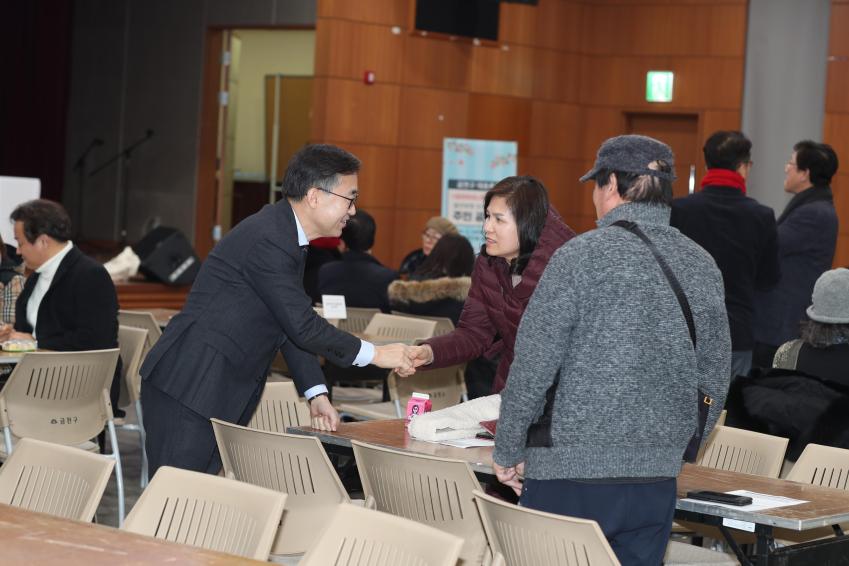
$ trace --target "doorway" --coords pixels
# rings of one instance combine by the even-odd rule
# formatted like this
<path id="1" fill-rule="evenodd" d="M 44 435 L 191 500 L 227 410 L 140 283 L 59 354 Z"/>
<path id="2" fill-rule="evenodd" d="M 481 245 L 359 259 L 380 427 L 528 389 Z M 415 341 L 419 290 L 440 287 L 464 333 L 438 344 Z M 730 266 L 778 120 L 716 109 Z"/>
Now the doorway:
<path id="1" fill-rule="evenodd" d="M 626 118 L 626 128 L 628 133 L 646 135 L 664 142 L 671 147 L 675 157 L 675 172 L 678 178 L 673 184 L 673 194 L 675 198 L 685 196 L 696 186 L 696 179 L 701 149 L 698 128 L 698 115 L 692 114 L 637 113 L 627 113 Z"/>

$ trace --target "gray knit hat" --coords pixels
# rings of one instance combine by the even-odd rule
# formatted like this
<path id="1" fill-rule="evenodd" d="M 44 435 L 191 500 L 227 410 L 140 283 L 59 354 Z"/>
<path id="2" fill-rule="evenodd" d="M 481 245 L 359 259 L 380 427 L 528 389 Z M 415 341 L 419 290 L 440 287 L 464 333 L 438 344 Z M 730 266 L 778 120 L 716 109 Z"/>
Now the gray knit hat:
<path id="1" fill-rule="evenodd" d="M 440 216 L 436 216 L 430 218 L 425 225 L 425 229 L 433 229 L 441 235 L 452 234 L 459 234 L 457 227 L 448 219 Z"/>
<path id="2" fill-rule="evenodd" d="M 818 279 L 815 284 L 812 297 L 812 305 L 806 310 L 809 318 L 818 322 L 836 324 L 849 324 L 849 270 L 843 267 L 824 272 Z"/>
<path id="3" fill-rule="evenodd" d="M 607 139 L 599 148 L 594 167 L 580 178 L 580 183 L 591 179 L 601 170 L 607 170 L 644 175 L 649 175 L 671 181 L 676 179 L 674 172 L 674 154 L 669 146 L 653 138 L 640 135 L 623 135 Z M 660 160 L 665 161 L 673 171 L 668 173 L 647 168 L 649 164 Z"/>

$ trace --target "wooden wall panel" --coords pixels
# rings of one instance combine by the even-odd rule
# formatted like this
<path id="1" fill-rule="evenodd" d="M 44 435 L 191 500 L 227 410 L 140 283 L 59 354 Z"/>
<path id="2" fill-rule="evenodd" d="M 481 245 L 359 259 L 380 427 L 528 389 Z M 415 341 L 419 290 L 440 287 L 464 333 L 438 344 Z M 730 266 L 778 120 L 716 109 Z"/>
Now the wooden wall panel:
<path id="1" fill-rule="evenodd" d="M 641 108 L 692 109 L 706 108 L 736 110 L 741 107 L 742 95 L 743 59 L 739 58 L 677 57 L 651 57 L 589 56 L 584 59 L 582 70 L 581 101 L 586 104 Z M 666 70 L 675 72 L 673 103 L 650 103 L 645 100 L 645 87 L 646 73 L 650 70 Z"/>
<path id="2" fill-rule="evenodd" d="M 469 42 L 443 41 L 417 36 L 406 36 L 404 47 L 404 57 L 402 81 L 405 85 L 468 91 L 473 46 Z"/>
<path id="3" fill-rule="evenodd" d="M 532 156 L 561 158 L 562 159 L 577 158 L 581 157 L 581 109 L 578 105 L 552 103 L 540 101 L 534 101 L 531 105 L 530 142 L 528 154 Z"/>
<path id="4" fill-rule="evenodd" d="M 470 83 L 470 90 L 473 92 L 524 97 L 532 96 L 534 75 L 533 71 L 534 49 L 522 46 L 509 46 L 505 49 L 479 46 L 473 50 Z"/>
<path id="5" fill-rule="evenodd" d="M 831 60 L 828 64 L 825 112 L 834 112 L 849 113 L 849 60 Z"/>
<path id="6" fill-rule="evenodd" d="M 849 56 L 849 35 L 846 31 L 849 27 L 849 2 L 832 2 L 831 11 L 831 24 L 832 32 L 829 37 L 829 54 L 833 56 Z"/>
<path id="7" fill-rule="evenodd" d="M 392 260 L 390 266 L 397 270 L 401 261 L 409 252 L 422 247 L 421 234 L 428 219 L 440 215 L 440 208 L 429 210 L 415 210 L 397 209 L 395 213 L 395 220 L 393 237 Z"/>
<path id="8" fill-rule="evenodd" d="M 512 140 L 517 141 L 519 155 L 524 155 L 529 151 L 530 128 L 530 100 L 516 97 L 472 94 L 469 96 L 467 136 L 473 139 Z"/>
<path id="9" fill-rule="evenodd" d="M 845 0 L 832 0 L 831 6 L 830 25 L 829 57 L 827 77 L 823 141 L 832 145 L 839 158 L 841 167 L 832 181 L 834 201 L 840 224 L 837 248 L 833 266 L 849 267 L 849 166 L 849 95 L 849 35 L 845 32 L 849 24 L 849 2 Z"/>
<path id="10" fill-rule="evenodd" d="M 585 185 L 578 182 L 578 178 L 585 172 L 582 162 L 572 160 L 550 159 L 529 157 L 522 163 L 518 173 L 534 176 L 539 179 L 548 190 L 551 201 L 563 217 L 567 215 L 574 216 L 584 214 L 585 198 L 583 193 L 590 189 L 589 185 Z"/>
<path id="11" fill-rule="evenodd" d="M 582 149 L 581 153 L 591 166 L 597 151 L 602 142 L 608 138 L 624 133 L 625 125 L 625 116 L 622 108 L 592 107 L 584 107 L 582 114 L 583 119 L 582 130 Z"/>
<path id="12" fill-rule="evenodd" d="M 324 82 L 322 88 L 326 98 L 314 104 L 315 112 L 325 112 L 323 134 L 318 139 L 326 139 L 344 142 L 386 145 L 397 145 L 398 116 L 401 88 L 396 85 L 366 85 L 359 81 L 329 78 L 331 79 L 317 79 L 316 83 Z"/>
<path id="13" fill-rule="evenodd" d="M 358 176 L 358 184 L 359 194 L 358 205 L 369 210 L 373 207 L 382 207 L 391 208 L 395 206 L 396 163 L 398 150 L 396 147 L 359 144 L 340 142 L 336 144 L 351 152 L 361 160 L 361 169 Z"/>
<path id="14" fill-rule="evenodd" d="M 537 18 L 535 46 L 558 50 L 576 52 L 586 45 L 584 39 L 584 27 L 583 14 L 586 9 L 583 3 L 572 0 L 550 0 L 541 1 L 537 7 Z"/>
<path id="15" fill-rule="evenodd" d="M 416 149 L 403 147 L 398 149 L 395 201 L 395 207 L 399 209 L 420 209 L 431 210 L 441 208 L 442 160 L 442 148 L 436 149 Z"/>
<path id="16" fill-rule="evenodd" d="M 500 7 L 499 40 L 509 45 L 522 45 L 531 46 L 536 44 L 537 36 L 537 18 L 540 9 L 536 6 L 502 2 Z"/>
<path id="17" fill-rule="evenodd" d="M 345 0 L 318 0 L 317 5 L 317 13 L 319 20 L 323 18 L 334 18 L 388 25 L 394 25 L 406 27 L 408 23 L 408 10 L 410 6 L 410 0 L 371 0 L 364 2 Z"/>
<path id="18" fill-rule="evenodd" d="M 849 140 L 849 113 L 826 113 L 824 122 L 823 141 L 831 145 L 837 154 L 840 161 L 840 167 L 839 172 L 845 173 L 849 173 Z"/>
<path id="19" fill-rule="evenodd" d="M 366 70 L 375 72 L 377 83 L 398 83 L 401 79 L 402 62 L 404 39 L 402 35 L 392 33 L 389 27 L 334 19 L 320 19 L 317 24 L 316 37 L 316 69 L 321 69 L 321 76 L 347 78 L 362 81 Z"/>
<path id="20" fill-rule="evenodd" d="M 580 98 L 582 55 L 543 49 L 536 49 L 533 61 L 534 69 L 533 98 L 538 99 L 578 103 Z"/>
<path id="21" fill-rule="evenodd" d="M 408 147 L 442 148 L 444 137 L 463 137 L 466 131 L 468 99 L 470 95 L 465 92 L 432 89 L 412 88 L 403 88 L 401 95 L 401 113 L 399 119 L 398 144 Z"/>

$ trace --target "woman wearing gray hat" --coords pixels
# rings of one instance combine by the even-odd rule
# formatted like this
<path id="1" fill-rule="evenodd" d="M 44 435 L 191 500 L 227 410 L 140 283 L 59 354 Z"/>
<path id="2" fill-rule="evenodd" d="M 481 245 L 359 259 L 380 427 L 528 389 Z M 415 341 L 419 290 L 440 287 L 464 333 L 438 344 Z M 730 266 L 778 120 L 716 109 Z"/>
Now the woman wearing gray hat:
<path id="1" fill-rule="evenodd" d="M 812 299 L 812 305 L 807 309 L 808 321 L 801 322 L 801 337 L 783 344 L 776 353 L 772 367 L 802 371 L 807 374 L 841 382 L 849 385 L 849 269 L 838 268 L 823 273 L 815 283 Z"/>

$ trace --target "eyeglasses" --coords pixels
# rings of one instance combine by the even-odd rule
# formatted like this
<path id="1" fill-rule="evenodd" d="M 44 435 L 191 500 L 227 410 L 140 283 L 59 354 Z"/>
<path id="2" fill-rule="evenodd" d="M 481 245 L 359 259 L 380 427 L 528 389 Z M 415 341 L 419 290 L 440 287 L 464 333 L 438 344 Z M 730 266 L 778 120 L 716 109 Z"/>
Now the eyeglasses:
<path id="1" fill-rule="evenodd" d="M 316 187 L 321 191 L 338 197 L 344 199 L 349 202 L 348 209 L 350 210 L 351 208 L 356 206 L 356 202 L 358 198 L 358 194 L 353 197 L 347 197 L 336 193 L 326 189 L 320 187 Z"/>
<path id="2" fill-rule="evenodd" d="M 442 234 L 435 232 L 427 231 L 427 230 L 422 232 L 422 238 L 425 239 L 433 241 L 437 241 L 441 238 Z"/>

